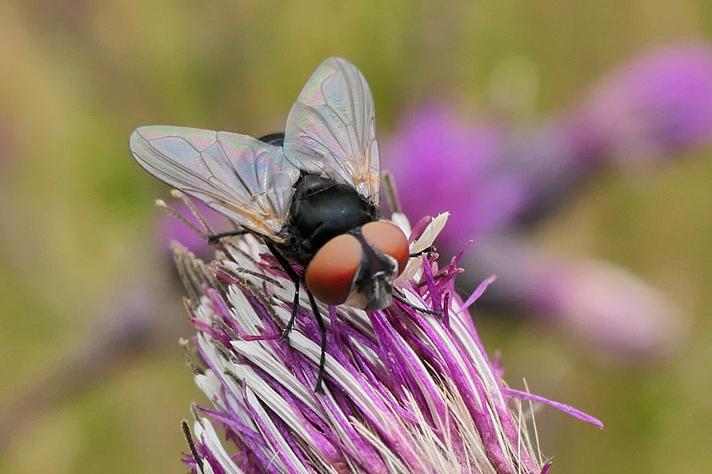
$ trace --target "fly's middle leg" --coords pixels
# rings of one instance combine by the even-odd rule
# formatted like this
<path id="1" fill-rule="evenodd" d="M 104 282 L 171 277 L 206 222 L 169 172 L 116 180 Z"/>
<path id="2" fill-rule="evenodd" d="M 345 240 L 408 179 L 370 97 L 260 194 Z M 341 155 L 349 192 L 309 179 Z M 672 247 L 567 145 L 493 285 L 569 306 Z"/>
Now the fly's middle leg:
<path id="1" fill-rule="evenodd" d="M 290 332 L 294 324 L 299 304 L 300 284 L 300 278 L 291 265 L 276 247 L 272 243 L 266 242 L 267 247 L 280 264 L 289 277 L 295 285 L 295 290 L 293 302 L 292 304 L 290 318 L 282 331 L 280 338 L 281 342 L 287 340 Z"/>
<path id="2" fill-rule="evenodd" d="M 208 236 L 208 244 L 213 245 L 219 244 L 222 239 L 228 237 L 232 237 L 245 235 L 251 232 L 244 229 L 240 229 L 212 234 Z"/>

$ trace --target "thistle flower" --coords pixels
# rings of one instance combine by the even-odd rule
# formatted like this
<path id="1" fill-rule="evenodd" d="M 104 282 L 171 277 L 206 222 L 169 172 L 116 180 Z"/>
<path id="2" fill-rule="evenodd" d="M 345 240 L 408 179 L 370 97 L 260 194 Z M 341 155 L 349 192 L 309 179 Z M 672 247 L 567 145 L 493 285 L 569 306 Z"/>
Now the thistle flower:
<path id="1" fill-rule="evenodd" d="M 532 421 L 521 400 L 545 402 L 601 427 L 599 421 L 574 409 L 507 386 L 501 377 L 501 369 L 490 360 L 479 338 L 468 309 L 493 280 L 488 278 L 464 301 L 454 290 L 459 255 L 440 269 L 431 256 L 413 257 L 399 279 L 398 287 L 413 306 L 442 312 L 441 319 L 396 302 L 385 310 L 367 312 L 342 306 L 322 307 L 329 321 L 324 393 L 314 392 L 319 356 L 319 332 L 305 297 L 300 302 L 296 323 L 288 342 L 278 340 L 281 329 L 289 318 L 294 285 L 253 237 L 247 236 L 226 244 L 217 259 L 207 265 L 179 244 L 173 245 L 178 269 L 189 293 L 185 303 L 198 334 L 187 345 L 194 351 L 195 380 L 213 406 L 195 408 L 191 450 L 183 459 L 194 472 L 213 473 L 296 472 L 443 473 L 545 473 L 550 469 L 525 427 Z M 447 214 L 419 222 L 412 231 L 402 214 L 392 218 L 410 237 L 413 253 L 428 248 L 445 225 Z M 214 426 L 225 432 L 223 441 Z"/>
<path id="2" fill-rule="evenodd" d="M 694 44 L 655 50 L 613 71 L 593 87 L 582 102 L 563 118 L 547 121 L 524 132 L 516 133 L 500 124 L 482 122 L 462 115 L 446 104 L 427 104 L 415 109 L 407 116 L 386 145 L 389 167 L 403 188 L 405 212 L 413 215 L 430 214 L 451 210 L 453 214 L 450 224 L 442 236 L 444 244 L 454 249 L 463 235 L 474 239 L 500 229 L 529 223 L 551 213 L 578 188 L 582 180 L 592 177 L 598 165 L 608 160 L 629 165 L 641 160 L 653 161 L 666 154 L 682 151 L 712 141 L 712 47 L 706 44 Z"/>
<path id="3" fill-rule="evenodd" d="M 591 179 L 604 163 L 613 161 L 629 167 L 643 161 L 658 163 L 663 156 L 712 141 L 712 48 L 704 43 L 658 49 L 611 72 L 567 115 L 516 134 L 500 124 L 484 123 L 457 113 L 448 105 L 426 105 L 409 114 L 386 146 L 388 165 L 402 187 L 404 210 L 411 215 L 433 214 L 450 209 L 454 215 L 438 244 L 453 253 L 463 236 L 478 241 L 477 252 L 471 253 L 466 266 L 476 270 L 478 278 L 489 272 L 507 275 L 494 298 L 486 299 L 506 308 L 546 314 L 554 323 L 601 348 L 627 357 L 631 354 L 645 357 L 668 353 L 676 346 L 685 330 L 677 310 L 664 296 L 625 270 L 602 262 L 567 262 L 516 242 L 516 253 L 521 259 L 512 272 L 511 242 L 524 233 L 528 226 L 555 212 Z M 447 187 L 438 188 L 438 182 L 447 182 Z M 593 293 L 600 296 L 594 300 L 586 296 Z"/>
<path id="4" fill-rule="evenodd" d="M 504 130 L 462 117 L 446 106 L 428 105 L 410 117 L 387 145 L 387 156 L 392 158 L 389 166 L 398 182 L 405 212 L 413 215 L 438 213 L 450 207 L 452 211 L 451 223 L 439 238 L 438 247 L 450 254 L 456 252 L 458 239 L 472 238 L 479 244 L 464 257 L 470 281 L 495 273 L 504 277 L 500 285 L 485 297 L 485 303 L 531 316 L 537 315 L 587 343 L 595 351 L 628 358 L 633 353 L 638 360 L 669 353 L 676 347 L 685 328 L 676 308 L 670 304 L 657 304 L 667 298 L 630 273 L 611 264 L 565 261 L 559 257 L 545 253 L 522 242 L 528 225 L 551 213 L 581 186 L 576 184 L 591 176 L 593 161 L 578 154 L 582 151 L 563 126 L 551 125 L 515 139 Z M 432 189 L 437 181 L 448 182 L 448 187 L 424 194 L 423 189 Z M 604 273 L 615 277 L 616 285 L 608 284 L 601 271 L 605 267 Z M 594 301 L 588 298 L 583 290 L 599 295 Z M 440 173 L 447 173 L 448 179 L 437 179 Z"/>
<path id="5" fill-rule="evenodd" d="M 451 214 L 448 225 L 439 238 L 439 244 L 452 249 L 462 244 L 462 236 L 474 239 L 509 220 L 519 207 L 522 196 L 515 182 L 510 179 L 511 175 L 498 179 L 493 172 L 499 163 L 505 144 L 505 132 L 494 125 L 482 124 L 457 114 L 453 108 L 445 104 L 427 104 L 411 112 L 393 136 L 386 142 L 384 155 L 388 160 L 387 167 L 394 175 L 399 185 L 404 210 L 407 215 L 433 215 L 450 210 Z"/>

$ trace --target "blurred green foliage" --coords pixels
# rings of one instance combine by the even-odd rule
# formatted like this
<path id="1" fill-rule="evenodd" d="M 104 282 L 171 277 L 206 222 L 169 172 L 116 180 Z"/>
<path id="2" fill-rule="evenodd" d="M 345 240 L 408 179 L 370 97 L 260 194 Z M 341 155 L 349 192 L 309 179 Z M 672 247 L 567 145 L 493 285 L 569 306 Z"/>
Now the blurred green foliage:
<path id="1" fill-rule="evenodd" d="M 127 149 L 127 134 L 139 124 L 166 123 L 239 131 L 254 135 L 279 129 L 294 98 L 313 68 L 328 55 L 342 55 L 360 66 L 372 85 L 378 110 L 379 133 L 384 136 L 411 106 L 425 99 L 443 98 L 458 102 L 467 110 L 486 110 L 491 101 L 493 71 L 505 60 L 524 58 L 538 76 L 538 93 L 520 119 L 529 120 L 565 109 L 593 79 L 617 63 L 657 44 L 712 37 L 712 4 L 704 0 L 568 1 L 487 0 L 474 2 L 363 1 L 337 4 L 322 0 L 295 2 L 218 2 L 13 0 L 0 3 L 0 288 L 0 404 L 12 399 L 53 363 L 92 335 L 92 322 L 114 284 L 135 272 L 146 253 L 155 252 L 153 199 L 166 191 L 132 162 Z M 536 239 L 560 253 L 600 255 L 630 268 L 669 293 L 685 309 L 695 329 L 681 351 L 668 360 L 632 367 L 595 359 L 544 326 L 487 319 L 481 326 L 489 349 L 502 348 L 510 382 L 526 376 L 532 390 L 575 404 L 602 419 L 608 427 L 602 432 L 546 409 L 537 414 L 543 453 L 555 455 L 555 472 L 688 473 L 712 470 L 712 450 L 707 449 L 712 418 L 712 370 L 712 327 L 708 309 L 712 303 L 711 206 L 712 161 L 707 149 L 678 166 L 631 180 L 612 175 L 571 203 L 566 212 L 540 232 Z M 102 383 L 38 419 L 1 448 L 0 473 L 144 473 L 183 472 L 178 453 L 185 448 L 177 423 L 188 414 L 190 400 L 201 400 L 177 346 L 129 361 Z M 164 315 L 180 322 L 183 313 Z"/>

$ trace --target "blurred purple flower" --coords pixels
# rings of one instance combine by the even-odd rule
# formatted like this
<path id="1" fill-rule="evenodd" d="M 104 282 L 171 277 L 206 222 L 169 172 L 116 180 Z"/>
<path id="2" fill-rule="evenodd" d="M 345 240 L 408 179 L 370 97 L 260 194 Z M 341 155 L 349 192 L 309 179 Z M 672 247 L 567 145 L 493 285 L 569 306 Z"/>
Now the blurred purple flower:
<path id="1" fill-rule="evenodd" d="M 666 355 L 678 345 L 685 331 L 685 324 L 678 311 L 666 298 L 628 271 L 603 262 L 591 260 L 564 260 L 532 248 L 513 237 L 500 235 L 482 242 L 477 246 L 474 258 L 468 260 L 468 264 L 475 264 L 484 269 L 496 269 L 500 279 L 488 294 L 491 303 L 553 320 L 563 329 L 603 351 L 598 352 L 606 356 L 624 355 L 626 360 L 634 362 L 643 358 Z"/>
<path id="2" fill-rule="evenodd" d="M 665 355 L 673 348 L 678 346 L 683 330 L 683 321 L 675 308 L 663 296 L 636 277 L 623 269 L 599 262 L 569 262 L 558 267 L 551 265 L 541 275 L 537 285 L 532 285 L 526 299 L 532 302 L 530 309 L 546 314 L 555 314 L 564 327 L 574 334 L 609 350 L 635 357 L 645 357 Z"/>
<path id="3" fill-rule="evenodd" d="M 517 183 L 506 179 L 490 179 L 504 146 L 502 134 L 496 127 L 490 127 L 467 121 L 456 114 L 453 109 L 445 105 L 427 105 L 411 114 L 385 147 L 386 166 L 395 176 L 405 213 L 409 215 L 433 215 L 450 210 L 451 216 L 448 227 L 440 238 L 444 246 L 452 248 L 462 243 L 463 236 L 472 237 L 489 230 L 508 218 L 518 208 L 523 197 Z"/>
<path id="4" fill-rule="evenodd" d="M 659 49 L 613 72 L 567 117 L 521 132 L 513 132 L 501 125 L 485 124 L 464 118 L 447 105 L 426 105 L 409 114 L 385 148 L 386 166 L 394 172 L 405 211 L 411 215 L 434 214 L 448 209 L 452 211 L 451 224 L 441 237 L 440 244 L 452 254 L 464 237 L 493 244 L 509 235 L 521 234 L 529 224 L 539 221 L 556 210 L 591 177 L 602 163 L 613 160 L 623 163 L 658 160 L 665 154 L 686 149 L 712 139 L 712 50 L 705 44 Z M 567 268 L 567 278 L 577 278 L 568 285 L 559 285 L 545 312 L 569 330 L 607 348 L 616 348 L 624 353 L 655 354 L 667 352 L 679 339 L 680 329 L 666 332 L 677 312 L 672 306 L 656 304 L 663 297 L 627 272 L 593 263 L 567 263 L 551 258 L 538 258 L 537 274 L 550 265 L 552 270 Z M 512 265 L 521 266 L 520 278 L 505 279 L 501 289 L 510 299 L 498 298 L 498 303 L 520 308 L 532 304 L 524 295 L 540 294 L 538 280 L 521 277 L 529 273 L 521 262 L 514 262 L 515 256 L 493 252 L 478 252 L 468 263 L 480 277 L 489 272 L 499 273 Z M 515 281 L 532 285 L 529 289 L 518 287 L 516 291 L 506 291 Z M 599 297 L 593 305 L 582 293 L 583 288 Z M 627 304 L 621 304 L 621 294 L 633 294 Z M 609 278 L 621 287 L 609 284 Z"/>
<path id="5" fill-rule="evenodd" d="M 301 300 L 295 327 L 287 344 L 277 339 L 289 316 L 294 287 L 286 276 L 275 268 L 261 245 L 250 236 L 233 240 L 226 248 L 229 258 L 206 265 L 180 246 L 175 246 L 176 261 L 190 297 L 187 305 L 198 333 L 193 341 L 196 357 L 196 383 L 210 399 L 213 408 L 197 408 L 191 452 L 183 458 L 193 471 L 220 473 L 260 472 L 403 473 L 423 472 L 534 473 L 547 473 L 550 464 L 543 460 L 528 435 L 521 400 L 544 402 L 600 427 L 601 422 L 570 407 L 507 386 L 485 352 L 468 310 L 492 280 L 485 280 L 465 302 L 454 291 L 458 258 L 441 268 L 428 257 L 412 258 L 397 285 L 411 304 L 444 311 L 440 319 L 397 303 L 386 309 L 369 313 L 345 307 L 321 306 L 329 317 L 326 374 L 323 394 L 313 392 L 319 356 L 319 332 L 305 297 Z M 411 250 L 416 252 L 429 247 L 444 225 L 447 215 L 417 224 Z M 220 425 L 226 434 L 223 442 L 212 425 Z M 407 231 L 406 219 L 399 215 L 393 217 Z"/>
<path id="6" fill-rule="evenodd" d="M 446 245 L 456 245 L 463 235 L 476 238 L 502 226 L 516 225 L 546 213 L 604 161 L 610 159 L 618 160 L 653 159 L 712 140 L 712 48 L 699 44 L 656 51 L 610 74 L 571 115 L 561 120 L 550 122 L 522 133 L 515 133 L 496 124 L 486 124 L 462 117 L 453 108 L 443 104 L 429 104 L 416 109 L 408 115 L 386 146 L 387 166 L 392 169 L 401 190 L 404 208 L 413 215 L 428 214 L 452 210 L 452 222 L 443 238 Z"/>

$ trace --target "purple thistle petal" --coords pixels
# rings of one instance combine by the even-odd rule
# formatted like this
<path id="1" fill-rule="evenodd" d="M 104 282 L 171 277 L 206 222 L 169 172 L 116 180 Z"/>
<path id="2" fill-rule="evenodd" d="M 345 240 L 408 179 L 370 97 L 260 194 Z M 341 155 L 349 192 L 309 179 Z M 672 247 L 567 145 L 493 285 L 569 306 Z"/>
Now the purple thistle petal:
<path id="1" fill-rule="evenodd" d="M 462 306 L 460 311 L 465 311 L 481 297 L 489 286 L 495 281 L 497 277 L 494 274 L 480 283 L 469 297 L 465 301 Z"/>
<path id="2" fill-rule="evenodd" d="M 561 411 L 588 423 L 592 424 L 600 429 L 604 428 L 603 423 L 598 419 L 564 403 L 554 401 L 541 396 L 524 391 L 509 388 L 505 388 L 505 394 L 512 397 L 544 404 L 551 406 Z"/>

